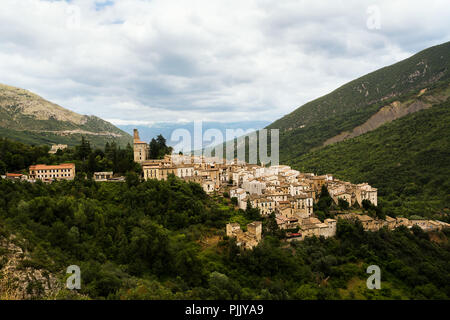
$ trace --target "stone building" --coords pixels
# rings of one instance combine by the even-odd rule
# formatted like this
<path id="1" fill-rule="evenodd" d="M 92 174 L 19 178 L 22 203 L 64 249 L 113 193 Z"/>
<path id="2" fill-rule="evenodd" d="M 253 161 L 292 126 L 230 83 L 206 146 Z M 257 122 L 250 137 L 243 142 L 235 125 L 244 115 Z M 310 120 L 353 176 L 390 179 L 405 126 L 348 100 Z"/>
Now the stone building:
<path id="1" fill-rule="evenodd" d="M 238 223 L 230 223 L 226 225 L 226 233 L 228 237 L 232 237 L 236 238 L 237 245 L 243 248 L 247 249 L 251 249 L 258 245 L 262 238 L 262 221 L 255 221 L 248 224 L 247 227 L 247 231 L 243 232 Z"/>
<path id="2" fill-rule="evenodd" d="M 149 149 L 149 148 L 148 144 L 140 140 L 140 138 L 139 133 L 137 129 L 134 129 L 134 142 L 133 146 L 134 152 L 134 161 L 140 163 L 142 163 L 146 161 L 148 157 Z"/>
<path id="3" fill-rule="evenodd" d="M 373 205 L 377 206 L 377 189 L 372 187 L 366 183 L 362 183 L 364 184 L 360 184 L 356 185 L 355 196 L 356 194 L 356 200 L 361 207 L 362 205 L 362 201 L 365 200 L 369 200 Z"/>
<path id="4" fill-rule="evenodd" d="M 30 179 L 36 179 L 45 181 L 62 180 L 71 180 L 75 178 L 75 163 L 64 163 L 66 164 L 54 165 L 42 165 L 44 164 L 33 165 L 29 167 L 29 175 Z"/>
<path id="5" fill-rule="evenodd" d="M 248 180 L 242 183 L 242 188 L 247 192 L 252 195 L 252 194 L 261 195 L 264 191 L 266 187 L 266 185 L 264 182 L 256 180 Z"/>
<path id="6" fill-rule="evenodd" d="M 6 175 L 1 177 L 4 177 L 4 179 L 11 180 L 27 180 L 28 177 L 26 175 L 14 173 L 6 173 Z"/>
<path id="7" fill-rule="evenodd" d="M 301 234 L 301 238 L 303 241 L 306 237 L 313 236 L 319 237 L 321 236 L 326 237 L 330 237 L 335 236 L 336 232 L 337 221 L 334 219 L 325 219 L 323 223 L 316 218 L 311 217 L 306 219 L 301 220 L 300 225 L 300 229 L 299 233 Z"/>
<path id="8" fill-rule="evenodd" d="M 50 149 L 49 154 L 56 154 L 58 150 L 63 150 L 69 147 L 67 146 L 69 145 L 61 144 L 54 144 L 56 145 L 52 145 L 51 150 Z"/>
<path id="9" fill-rule="evenodd" d="M 108 181 L 109 179 L 113 178 L 113 172 L 95 172 L 94 175 L 94 180 L 98 182 L 104 181 Z"/>
<path id="10" fill-rule="evenodd" d="M 265 216 L 269 215 L 273 212 L 275 212 L 276 206 L 276 201 L 272 199 L 262 196 L 254 195 L 249 196 L 249 197 L 251 205 L 253 208 L 258 208 L 260 211 L 261 216 Z"/>

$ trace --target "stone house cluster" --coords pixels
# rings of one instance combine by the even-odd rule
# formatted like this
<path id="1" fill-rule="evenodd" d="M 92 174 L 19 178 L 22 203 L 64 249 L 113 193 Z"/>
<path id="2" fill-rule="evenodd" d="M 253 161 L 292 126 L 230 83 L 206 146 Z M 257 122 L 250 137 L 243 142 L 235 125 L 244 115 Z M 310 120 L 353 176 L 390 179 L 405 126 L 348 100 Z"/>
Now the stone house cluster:
<path id="1" fill-rule="evenodd" d="M 247 249 L 251 249 L 257 245 L 261 241 L 262 237 L 262 221 L 255 221 L 248 224 L 246 233 L 243 231 L 238 223 L 230 223 L 226 225 L 226 234 L 228 237 L 232 237 L 236 238 L 237 244 L 239 247 Z"/>
<path id="2" fill-rule="evenodd" d="M 336 179 L 331 179 L 333 180 L 328 181 L 327 187 L 330 194 L 336 204 L 337 204 L 340 198 L 348 202 L 351 207 L 357 203 L 361 207 L 364 200 L 369 200 L 372 204 L 377 205 L 377 189 L 372 187 L 366 183 L 354 184 Z"/>
<path id="3" fill-rule="evenodd" d="M 265 167 L 251 165 L 234 168 L 231 178 L 233 185 L 230 189 L 230 197 L 235 197 L 240 208 L 245 210 L 248 202 L 253 207 L 260 209 L 260 213 L 264 216 L 274 213 L 278 226 L 283 230 L 298 229 L 294 236 L 289 237 L 295 233 L 288 233 L 288 241 L 295 239 L 303 240 L 307 236 L 319 236 L 330 237 L 335 235 L 337 222 L 335 219 L 326 219 L 322 222 L 313 215 L 313 206 L 316 202 L 323 186 L 330 188 L 349 192 L 348 204 L 357 202 L 361 205 L 364 198 L 377 205 L 377 190 L 366 183 L 357 185 L 336 179 L 330 174 L 319 176 L 309 173 L 302 173 L 285 165 Z M 336 191 L 333 198 L 336 203 L 341 195 Z"/>
<path id="4" fill-rule="evenodd" d="M 439 230 L 450 227 L 450 224 L 437 220 L 425 220 L 427 219 L 420 220 L 403 218 L 403 217 L 394 218 L 387 216 L 384 220 L 380 219 L 375 219 L 367 215 L 354 213 L 338 214 L 337 217 L 339 219 L 352 220 L 359 220 L 366 231 L 376 231 L 386 226 L 389 229 L 394 229 L 401 226 L 404 226 L 408 228 L 412 228 L 415 225 L 421 228 L 425 231 L 434 231 Z"/>
<path id="5" fill-rule="evenodd" d="M 367 184 L 356 185 L 335 179 L 331 174 L 317 176 L 312 173 L 302 173 L 286 165 L 278 165 L 268 167 L 248 164 L 242 161 L 225 162 L 221 159 L 210 157 L 187 155 L 168 155 L 160 160 L 149 160 L 145 157 L 148 153 L 148 145 L 140 140 L 138 131 L 134 130 L 134 137 L 135 141 L 134 146 L 135 161 L 142 165 L 144 179 L 151 179 L 166 180 L 169 175 L 173 174 L 182 179 L 199 183 L 207 194 L 219 191 L 228 191 L 231 198 L 236 198 L 239 209 L 246 210 L 248 202 L 253 207 L 259 209 L 262 216 L 268 216 L 274 212 L 278 226 L 282 229 L 293 229 L 300 228 L 301 238 L 311 235 L 324 236 L 333 236 L 336 231 L 336 220 L 328 219 L 323 222 L 313 217 L 313 204 L 317 200 L 323 185 L 334 188 L 333 198 L 337 202 L 341 192 L 349 192 L 349 203 L 357 202 L 361 204 L 364 199 L 370 200 L 373 204 L 377 205 L 377 189 L 373 188 Z"/>
<path id="6" fill-rule="evenodd" d="M 318 201 L 322 186 L 326 186 L 334 202 L 338 204 L 339 199 L 344 199 L 352 206 L 357 204 L 361 207 L 364 200 L 370 201 L 373 205 L 377 205 L 377 189 L 366 183 L 355 184 L 337 179 L 330 174 L 317 176 L 312 173 L 302 173 L 286 165 L 267 166 L 251 165 L 236 159 L 230 162 L 218 158 L 188 155 L 168 155 L 160 160 L 149 160 L 145 157 L 148 153 L 148 145 L 140 141 L 139 134 L 136 129 L 134 133 L 135 142 L 134 147 L 135 161 L 142 165 L 144 180 L 152 179 L 165 180 L 172 174 L 186 181 L 192 181 L 200 184 L 206 193 L 223 192 L 228 191 L 231 198 L 236 198 L 238 207 L 245 210 L 248 204 L 259 209 L 262 216 L 275 215 L 276 222 L 281 229 L 289 230 L 298 229 L 298 231 L 288 233 L 287 241 L 301 240 L 309 236 L 319 236 L 330 237 L 336 234 L 337 219 L 359 219 L 366 230 L 377 230 L 382 227 L 394 228 L 400 225 L 405 225 L 410 227 L 415 224 L 426 230 L 431 230 L 444 227 L 445 223 L 437 221 L 419 221 L 388 217 L 384 220 L 373 219 L 366 215 L 351 214 L 347 215 L 340 215 L 335 219 L 326 219 L 322 222 L 313 215 L 313 204 Z M 258 230 L 262 226 L 254 227 L 255 222 L 247 226 L 249 231 L 243 232 L 237 223 L 228 224 L 226 228 L 228 236 L 237 238 L 239 244 L 246 248 L 253 248 L 261 238 L 261 234 Z"/>
<path id="7" fill-rule="evenodd" d="M 143 171 L 143 176 L 145 180 L 151 179 L 166 180 L 172 174 L 186 181 L 192 181 L 200 184 L 206 193 L 210 194 L 216 191 L 223 190 L 227 186 L 228 182 L 232 176 L 232 172 L 238 167 L 243 166 L 244 162 L 233 161 L 233 163 L 225 164 L 217 158 L 212 157 L 185 155 L 166 155 L 163 159 L 157 160 L 147 159 L 149 150 L 148 145 L 140 140 L 139 133 L 136 129 L 134 132 L 134 160 L 142 165 Z"/>

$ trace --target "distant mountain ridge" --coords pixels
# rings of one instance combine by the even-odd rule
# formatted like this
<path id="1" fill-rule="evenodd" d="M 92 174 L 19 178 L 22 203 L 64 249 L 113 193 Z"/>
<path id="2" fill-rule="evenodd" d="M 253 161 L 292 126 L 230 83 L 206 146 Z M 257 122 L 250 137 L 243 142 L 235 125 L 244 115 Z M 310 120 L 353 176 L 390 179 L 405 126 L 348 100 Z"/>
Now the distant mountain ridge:
<path id="1" fill-rule="evenodd" d="M 6 85 L 0 84 L 0 136 L 3 136 L 27 143 L 38 144 L 64 143 L 70 145 L 74 145 L 78 143 L 82 136 L 86 136 L 90 140 L 93 145 L 103 147 L 105 143 L 114 141 L 118 144 L 123 146 L 132 141 L 131 135 L 119 129 L 110 123 L 94 116 L 81 115 L 48 101 L 37 95 L 26 90 Z"/>

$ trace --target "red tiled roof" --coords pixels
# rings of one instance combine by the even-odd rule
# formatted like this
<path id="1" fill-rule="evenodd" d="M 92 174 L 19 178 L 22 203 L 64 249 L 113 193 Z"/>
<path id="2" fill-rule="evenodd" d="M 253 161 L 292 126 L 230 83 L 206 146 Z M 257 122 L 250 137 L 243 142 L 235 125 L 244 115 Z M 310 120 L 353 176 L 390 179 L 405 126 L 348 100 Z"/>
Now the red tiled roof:
<path id="1" fill-rule="evenodd" d="M 48 170 L 74 168 L 75 168 L 75 164 L 73 163 L 63 163 L 65 164 L 55 165 L 47 165 L 41 164 L 33 165 L 29 167 L 29 170 Z"/>
<path id="2" fill-rule="evenodd" d="M 287 238 L 300 237 L 302 236 L 301 233 L 287 233 L 286 236 Z"/>
<path id="3" fill-rule="evenodd" d="M 12 173 L 7 173 L 6 176 L 9 177 L 21 177 L 24 175 L 20 174 Z"/>

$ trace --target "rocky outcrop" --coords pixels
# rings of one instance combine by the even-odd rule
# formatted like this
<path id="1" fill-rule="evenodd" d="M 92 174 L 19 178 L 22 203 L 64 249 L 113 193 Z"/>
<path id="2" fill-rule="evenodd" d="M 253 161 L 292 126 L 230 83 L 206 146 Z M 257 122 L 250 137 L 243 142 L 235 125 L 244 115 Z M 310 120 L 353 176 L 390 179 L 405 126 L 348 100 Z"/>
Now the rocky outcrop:
<path id="1" fill-rule="evenodd" d="M 0 238 L 0 300 L 44 299 L 55 295 L 61 287 L 61 285 L 57 278 L 48 271 L 31 266 L 26 262 L 31 261 L 30 254 L 16 244 L 17 240 L 15 236 L 11 236 L 8 238 Z"/>

